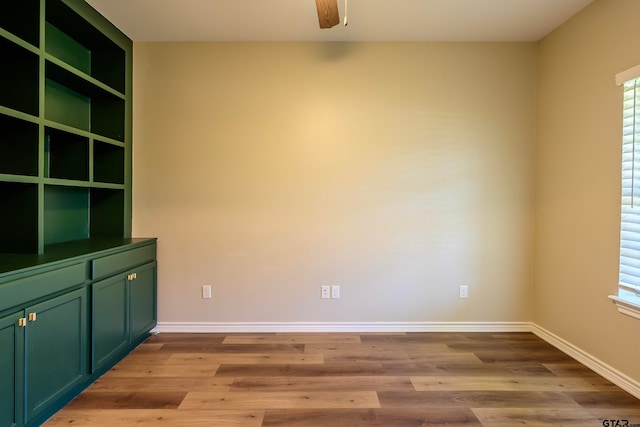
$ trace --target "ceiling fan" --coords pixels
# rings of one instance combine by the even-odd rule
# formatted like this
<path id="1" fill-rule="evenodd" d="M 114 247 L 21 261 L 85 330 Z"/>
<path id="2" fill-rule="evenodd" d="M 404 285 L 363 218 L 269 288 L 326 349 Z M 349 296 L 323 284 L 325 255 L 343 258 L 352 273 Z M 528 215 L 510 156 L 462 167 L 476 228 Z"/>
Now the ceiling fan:
<path id="1" fill-rule="evenodd" d="M 319 23 L 320 28 L 330 28 L 340 23 L 337 0 L 316 0 L 316 4 Z M 345 13 L 344 24 L 346 27 L 348 23 L 347 16 L 347 0 L 345 0 Z"/>

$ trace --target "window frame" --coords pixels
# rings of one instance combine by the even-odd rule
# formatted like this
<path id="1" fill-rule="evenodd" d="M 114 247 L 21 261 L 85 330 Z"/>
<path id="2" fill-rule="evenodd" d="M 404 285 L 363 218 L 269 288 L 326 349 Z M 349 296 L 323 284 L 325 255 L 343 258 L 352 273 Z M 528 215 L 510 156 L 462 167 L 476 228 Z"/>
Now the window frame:
<path id="1" fill-rule="evenodd" d="M 623 251 L 630 248 L 623 246 L 623 234 L 637 234 L 637 239 L 632 240 L 640 246 L 640 232 L 625 230 L 625 225 L 640 223 L 640 212 L 627 212 L 631 209 L 640 209 L 640 200 L 637 201 L 638 207 L 633 206 L 635 202 L 634 195 L 636 191 L 636 183 L 640 183 L 640 175 L 635 178 L 635 173 L 640 167 L 640 155 L 636 160 L 636 155 L 640 149 L 640 140 L 636 139 L 640 132 L 640 111 L 636 111 L 640 101 L 640 64 L 616 75 L 616 86 L 624 86 L 633 81 L 635 86 L 632 113 L 631 119 L 633 123 L 631 136 L 632 140 L 631 181 L 631 196 L 626 196 L 630 201 L 625 202 L 626 188 L 624 183 L 625 163 L 630 161 L 624 158 L 624 148 L 627 143 L 624 136 L 629 134 L 624 132 L 625 121 L 630 119 L 625 109 L 623 113 L 623 133 L 622 138 L 623 150 L 621 182 L 622 186 L 621 197 L 620 238 L 619 277 L 625 276 L 638 279 L 638 283 L 628 283 L 624 280 L 619 280 L 617 295 L 609 295 L 610 299 L 616 304 L 619 312 L 640 320 L 640 272 L 630 273 L 622 271 L 631 264 L 623 262 Z M 638 215 L 638 221 L 625 221 L 625 216 Z M 623 110 L 626 98 L 623 94 Z M 625 87 L 625 96 L 628 91 Z M 640 191 L 640 184 L 637 190 Z"/>

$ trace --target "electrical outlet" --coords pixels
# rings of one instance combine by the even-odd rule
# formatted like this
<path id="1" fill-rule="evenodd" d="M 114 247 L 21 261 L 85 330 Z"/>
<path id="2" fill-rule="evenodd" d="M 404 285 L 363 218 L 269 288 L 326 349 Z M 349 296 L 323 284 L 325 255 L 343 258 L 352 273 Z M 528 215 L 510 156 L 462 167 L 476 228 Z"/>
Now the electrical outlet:
<path id="1" fill-rule="evenodd" d="M 211 299 L 212 297 L 212 290 L 210 285 L 206 285 L 202 286 L 202 298 L 205 299 Z"/>
<path id="2" fill-rule="evenodd" d="M 322 286 L 321 287 L 321 298 L 324 299 L 329 299 L 330 297 L 330 286 L 324 285 Z"/>
<path id="3" fill-rule="evenodd" d="M 339 286 L 333 285 L 335 286 L 331 286 L 331 298 L 334 299 L 339 299 L 340 297 L 340 286 Z"/>
<path id="4" fill-rule="evenodd" d="M 459 298 L 464 299 L 468 298 L 468 286 L 466 285 L 461 285 L 459 289 Z"/>

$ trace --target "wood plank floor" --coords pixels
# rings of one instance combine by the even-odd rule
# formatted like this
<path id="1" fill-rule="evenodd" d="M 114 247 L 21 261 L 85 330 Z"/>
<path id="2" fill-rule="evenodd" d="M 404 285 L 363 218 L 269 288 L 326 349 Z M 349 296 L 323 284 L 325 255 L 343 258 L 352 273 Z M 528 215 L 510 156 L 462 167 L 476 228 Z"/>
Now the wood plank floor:
<path id="1" fill-rule="evenodd" d="M 531 333 L 393 333 L 391 334 L 162 334 L 153 336 L 48 421 L 45 426 L 146 426 L 150 425 L 181 426 L 288 426 L 425 426 L 436 425 L 459 426 L 602 426 L 604 420 L 628 420 L 627 425 L 640 424 L 640 401 L 545 342 Z"/>

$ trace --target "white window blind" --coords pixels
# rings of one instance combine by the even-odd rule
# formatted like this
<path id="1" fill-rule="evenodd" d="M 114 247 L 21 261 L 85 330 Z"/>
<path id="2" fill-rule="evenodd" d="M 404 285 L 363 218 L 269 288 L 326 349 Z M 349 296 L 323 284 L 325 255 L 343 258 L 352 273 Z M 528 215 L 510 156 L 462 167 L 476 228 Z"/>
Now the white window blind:
<path id="1" fill-rule="evenodd" d="M 617 75 L 616 82 L 624 87 L 623 100 L 622 157 L 622 189 L 621 212 L 620 241 L 619 283 L 619 291 L 617 296 L 610 296 L 618 305 L 619 311 L 640 319 L 640 65 Z"/>
<path id="2" fill-rule="evenodd" d="M 640 77 L 624 83 L 623 126 L 622 171 L 622 192 L 620 250 L 620 285 L 640 293 Z"/>

